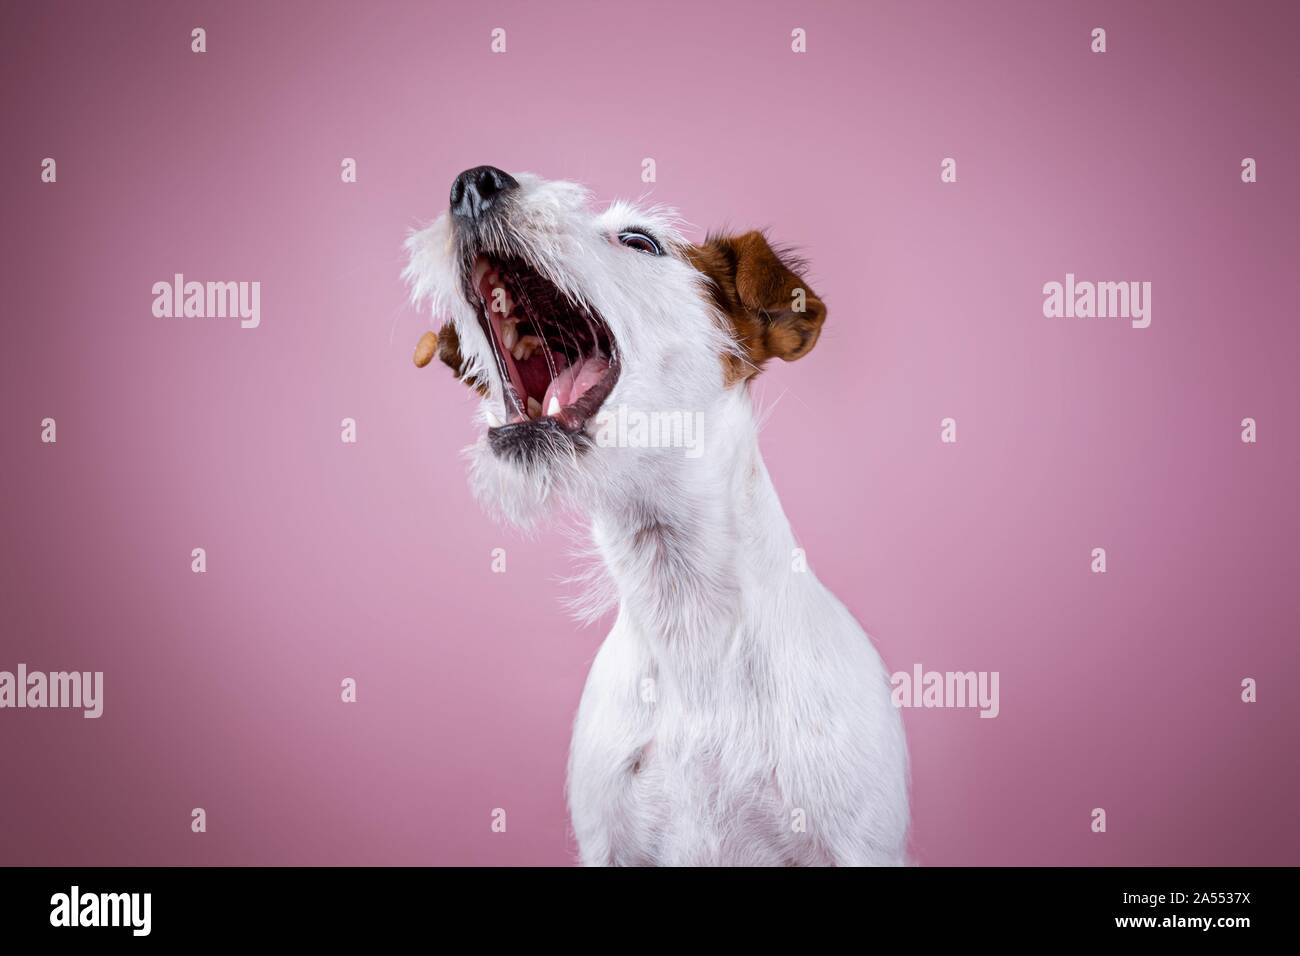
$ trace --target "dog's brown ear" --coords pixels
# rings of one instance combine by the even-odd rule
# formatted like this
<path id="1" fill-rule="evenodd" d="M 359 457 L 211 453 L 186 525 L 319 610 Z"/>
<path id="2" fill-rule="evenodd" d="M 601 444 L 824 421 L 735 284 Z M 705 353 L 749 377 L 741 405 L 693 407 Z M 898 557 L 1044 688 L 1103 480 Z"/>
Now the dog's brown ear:
<path id="1" fill-rule="evenodd" d="M 465 361 L 459 349 L 459 340 L 453 322 L 447 321 L 439 330 L 436 337 L 436 349 L 438 358 L 451 369 L 455 375 L 480 394 L 486 396 L 488 392 L 486 384 L 473 375 L 465 376 Z M 427 364 L 432 356 L 432 350 L 426 346 L 426 339 L 432 333 L 426 333 L 426 337 L 422 338 L 415 355 L 416 365 L 422 367 Z"/>
<path id="2" fill-rule="evenodd" d="M 774 357 L 790 362 L 808 353 L 816 342 L 827 313 L 824 304 L 802 279 L 803 263 L 787 252 L 773 249 L 762 232 L 752 231 L 736 236 L 710 236 L 703 244 L 691 247 L 687 253 L 693 265 L 710 279 L 710 289 L 721 312 L 728 318 L 732 333 L 741 346 L 745 357 L 726 356 L 727 385 L 755 375 L 767 360 Z"/>

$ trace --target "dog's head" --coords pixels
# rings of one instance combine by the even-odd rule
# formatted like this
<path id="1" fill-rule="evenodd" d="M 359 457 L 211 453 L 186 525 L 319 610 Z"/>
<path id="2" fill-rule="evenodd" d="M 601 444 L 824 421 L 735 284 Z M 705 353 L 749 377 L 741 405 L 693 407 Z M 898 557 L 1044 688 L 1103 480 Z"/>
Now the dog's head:
<path id="1" fill-rule="evenodd" d="M 482 166 L 464 172 L 453 182 L 448 212 L 407 240 L 410 261 L 404 273 L 417 303 L 428 299 L 435 314 L 446 318 L 438 334 L 438 357 L 482 396 L 481 416 L 487 432 L 473 449 L 474 488 L 485 504 L 518 522 L 529 523 L 552 494 L 568 494 L 588 503 L 626 483 L 652 483 L 667 458 L 682 459 L 680 442 L 621 441 L 613 424 L 634 416 L 659 415 L 669 422 L 707 415 L 731 389 L 742 388 L 769 358 L 795 359 L 813 348 L 825 316 L 824 305 L 800 277 L 800 264 L 753 232 L 688 244 L 669 211 L 617 202 L 600 212 L 592 211 L 588 194 L 579 186 Z"/>

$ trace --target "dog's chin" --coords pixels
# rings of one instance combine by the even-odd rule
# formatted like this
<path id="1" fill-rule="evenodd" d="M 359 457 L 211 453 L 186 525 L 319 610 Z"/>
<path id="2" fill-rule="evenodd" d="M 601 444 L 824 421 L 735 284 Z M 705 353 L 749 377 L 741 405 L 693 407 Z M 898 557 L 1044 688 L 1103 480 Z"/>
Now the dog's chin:
<path id="1" fill-rule="evenodd" d="M 508 424 L 488 429 L 487 442 L 490 452 L 504 462 L 524 469 L 544 467 L 558 460 L 573 459 L 588 452 L 593 444 L 584 431 L 571 431 L 552 418 L 543 418 L 538 420 Z"/>
<path id="2" fill-rule="evenodd" d="M 524 529 L 530 529 L 546 523 L 571 506 L 580 507 L 595 485 L 596 455 L 593 441 L 585 434 L 571 432 L 560 425 L 543 421 L 500 426 L 489 430 L 471 450 L 470 482 L 474 495 L 481 507 L 495 518 Z"/>

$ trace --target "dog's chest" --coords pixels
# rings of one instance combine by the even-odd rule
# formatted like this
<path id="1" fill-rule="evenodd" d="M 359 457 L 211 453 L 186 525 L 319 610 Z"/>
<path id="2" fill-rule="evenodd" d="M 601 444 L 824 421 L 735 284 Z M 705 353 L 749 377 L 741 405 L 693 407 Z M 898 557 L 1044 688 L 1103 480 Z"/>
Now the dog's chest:
<path id="1" fill-rule="evenodd" d="M 671 721 L 660 721 L 647 740 L 612 765 L 622 771 L 594 787 L 596 791 L 618 796 L 605 804 L 606 823 L 613 840 L 611 856 L 614 862 L 665 865 L 700 865 L 743 862 L 758 866 L 784 862 L 785 802 L 778 789 L 770 760 L 750 741 L 730 730 L 693 720 L 690 727 Z"/>
<path id="2" fill-rule="evenodd" d="M 618 640 L 607 642 L 594 664 L 575 727 L 570 772 L 570 800 L 580 843 L 592 862 L 638 865 L 736 863 L 766 865 L 792 862 L 789 800 L 778 785 L 773 742 L 781 738 L 772 724 L 774 708 L 765 695 L 732 672 L 722 676 L 714 687 L 678 687 L 645 647 L 622 646 Z"/>

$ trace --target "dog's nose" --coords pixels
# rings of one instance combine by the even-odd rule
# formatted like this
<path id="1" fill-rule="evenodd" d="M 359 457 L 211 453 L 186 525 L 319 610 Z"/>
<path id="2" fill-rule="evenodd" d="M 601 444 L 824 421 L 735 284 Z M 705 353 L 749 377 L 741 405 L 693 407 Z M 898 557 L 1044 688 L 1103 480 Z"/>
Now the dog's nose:
<path id="1" fill-rule="evenodd" d="M 452 186 L 450 196 L 450 208 L 453 215 L 468 220 L 478 219 L 494 205 L 505 194 L 519 186 L 518 182 L 507 173 L 495 167 L 486 165 L 468 169 L 457 176 Z"/>

